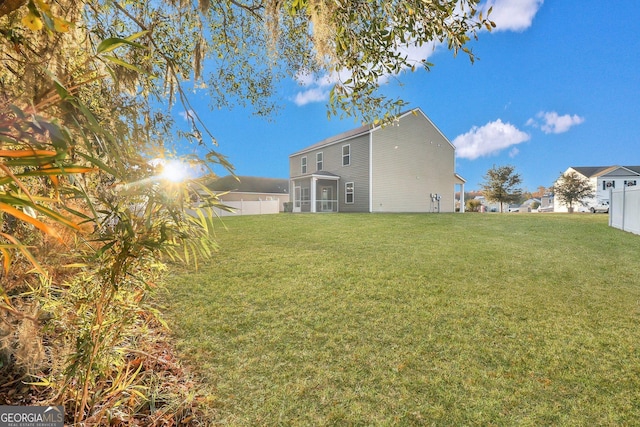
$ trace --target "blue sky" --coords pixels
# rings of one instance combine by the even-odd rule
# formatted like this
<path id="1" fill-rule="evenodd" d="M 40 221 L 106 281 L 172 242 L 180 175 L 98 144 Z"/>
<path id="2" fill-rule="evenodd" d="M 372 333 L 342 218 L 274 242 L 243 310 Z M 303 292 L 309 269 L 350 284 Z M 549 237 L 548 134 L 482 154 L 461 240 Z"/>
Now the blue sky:
<path id="1" fill-rule="evenodd" d="M 490 0 L 497 29 L 490 33 L 485 31 L 470 45 L 479 58 L 473 65 L 463 53 L 455 58 L 445 48 L 437 47 L 411 54 L 426 56 L 435 65 L 431 71 L 408 72 L 390 80 L 381 91 L 391 96 L 399 96 L 410 103 L 409 108 L 420 107 L 457 148 L 456 171 L 467 180 L 466 191 L 478 189 L 487 170 L 494 166 L 513 165 L 523 179 L 523 187 L 533 191 L 540 186 L 551 186 L 560 173 L 572 166 L 640 165 L 640 42 L 639 31 L 640 1 L 628 0 L 586 2 L 581 0 Z M 218 140 L 218 150 L 229 158 L 237 175 L 288 178 L 288 155 L 332 135 L 360 126 L 352 119 L 327 119 L 328 79 L 306 79 L 284 82 L 278 95 L 281 110 L 269 120 L 251 115 L 249 110 L 238 108 L 227 111 L 208 111 L 206 103 L 199 95 L 192 100 L 198 112 Z"/>

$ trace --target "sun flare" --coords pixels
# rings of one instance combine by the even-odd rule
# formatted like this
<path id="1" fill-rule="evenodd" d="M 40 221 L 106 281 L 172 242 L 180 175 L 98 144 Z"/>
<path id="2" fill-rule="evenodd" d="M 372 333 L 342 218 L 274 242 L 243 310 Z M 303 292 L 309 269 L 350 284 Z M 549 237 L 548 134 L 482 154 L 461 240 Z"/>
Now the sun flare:
<path id="1" fill-rule="evenodd" d="M 160 178 L 174 183 L 178 183 L 183 181 L 188 178 L 189 174 L 187 165 L 182 162 L 178 160 L 167 160 L 163 162 Z"/>

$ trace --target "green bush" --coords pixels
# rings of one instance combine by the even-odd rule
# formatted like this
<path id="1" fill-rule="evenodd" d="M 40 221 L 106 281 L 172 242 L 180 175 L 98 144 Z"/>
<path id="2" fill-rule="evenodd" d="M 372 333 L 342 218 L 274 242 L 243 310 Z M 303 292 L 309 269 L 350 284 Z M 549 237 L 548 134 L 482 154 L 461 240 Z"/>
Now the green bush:
<path id="1" fill-rule="evenodd" d="M 482 204 L 480 200 L 475 199 L 471 199 L 466 201 L 465 206 L 467 212 L 480 212 L 480 211 Z"/>

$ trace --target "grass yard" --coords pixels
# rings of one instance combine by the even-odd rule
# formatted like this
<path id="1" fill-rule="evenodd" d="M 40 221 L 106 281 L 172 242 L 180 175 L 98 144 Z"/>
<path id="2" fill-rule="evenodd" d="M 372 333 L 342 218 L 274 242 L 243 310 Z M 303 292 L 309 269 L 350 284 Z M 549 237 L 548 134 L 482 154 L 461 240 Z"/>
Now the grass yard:
<path id="1" fill-rule="evenodd" d="M 219 230 L 220 252 L 212 262 L 195 272 L 178 272 L 169 278 L 168 294 L 164 301 L 182 355 L 203 379 L 209 393 L 210 423 L 248 426 L 267 425 L 640 425 L 640 237 L 607 227 L 607 215 L 567 214 L 333 214 L 283 215 L 226 218 Z"/>

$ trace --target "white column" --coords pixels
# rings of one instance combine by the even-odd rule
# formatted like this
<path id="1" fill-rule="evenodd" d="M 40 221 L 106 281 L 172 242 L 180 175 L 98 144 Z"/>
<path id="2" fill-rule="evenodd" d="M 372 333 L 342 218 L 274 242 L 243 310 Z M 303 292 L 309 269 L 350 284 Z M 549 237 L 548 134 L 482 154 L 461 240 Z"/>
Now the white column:
<path id="1" fill-rule="evenodd" d="M 311 212 L 314 213 L 316 212 L 316 186 L 317 178 L 313 177 L 311 179 L 311 189 L 310 193 L 311 203 Z"/>
<path id="2" fill-rule="evenodd" d="M 460 193 L 461 191 L 460 200 L 460 213 L 464 213 L 465 211 L 465 197 L 464 188 L 464 184 L 465 183 L 461 184 L 461 188 Z"/>

